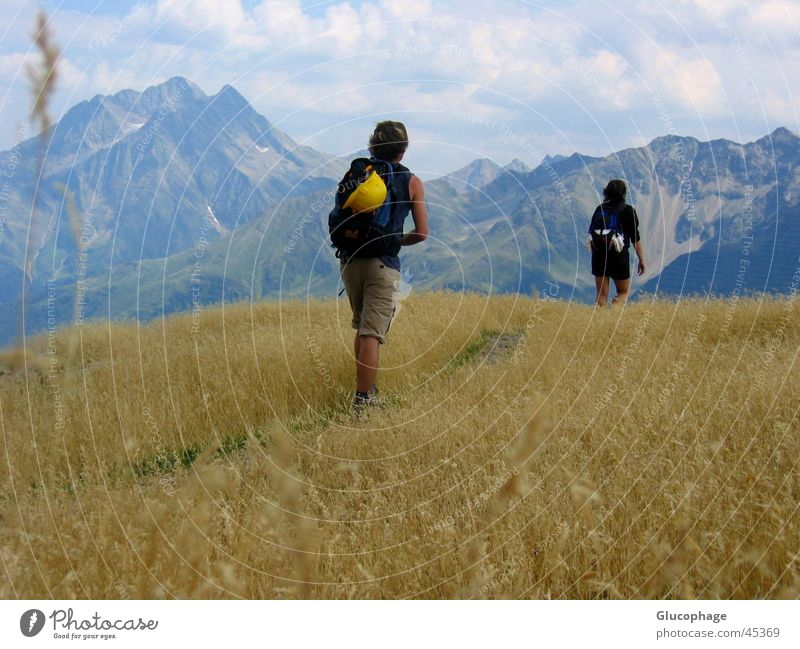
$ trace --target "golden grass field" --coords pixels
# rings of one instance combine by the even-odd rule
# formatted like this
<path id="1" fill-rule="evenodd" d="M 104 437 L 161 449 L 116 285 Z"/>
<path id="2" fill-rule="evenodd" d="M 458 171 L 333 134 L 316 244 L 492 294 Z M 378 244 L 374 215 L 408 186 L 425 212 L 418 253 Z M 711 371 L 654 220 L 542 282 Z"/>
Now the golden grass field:
<path id="1" fill-rule="evenodd" d="M 800 401 L 800 307 L 791 297 L 724 301 L 641 301 L 612 309 L 520 297 L 430 293 L 410 296 L 403 304 L 383 351 L 379 380 L 384 406 L 354 420 L 345 407 L 353 385 L 352 337 L 346 300 L 239 305 L 147 324 L 88 325 L 27 340 L 27 368 L 8 368 L 1 378 L 0 597 L 16 598 L 783 598 L 800 596 L 800 440 L 798 420 Z"/>

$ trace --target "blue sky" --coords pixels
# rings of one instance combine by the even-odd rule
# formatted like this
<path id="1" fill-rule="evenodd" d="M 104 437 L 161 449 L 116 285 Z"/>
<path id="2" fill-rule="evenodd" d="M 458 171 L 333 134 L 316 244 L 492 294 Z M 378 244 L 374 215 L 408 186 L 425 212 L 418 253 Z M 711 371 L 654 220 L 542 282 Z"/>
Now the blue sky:
<path id="1" fill-rule="evenodd" d="M 41 3 L 24 0 L 4 0 L 0 9 L 0 116 L 4 125 L 0 148 L 13 146 L 14 127 L 26 123 L 29 91 L 22 66 L 31 59 L 30 34 L 39 4 L 52 15 L 55 37 L 63 52 L 58 92 L 52 109 L 56 116 L 83 99 L 128 88 L 142 89 L 178 74 L 191 79 L 210 95 L 229 82 L 269 120 L 300 142 L 340 155 L 362 147 L 374 121 L 385 117 L 406 121 L 412 140 L 406 161 L 424 175 L 444 173 L 482 156 L 505 164 L 515 157 L 535 166 L 544 154 L 606 154 L 669 133 L 750 141 L 782 125 L 800 131 L 794 92 L 800 85 L 800 3 L 777 0 L 696 0 L 605 2 L 584 0 L 534 3 L 508 0 L 333 2 L 237 0 L 51 0 Z"/>

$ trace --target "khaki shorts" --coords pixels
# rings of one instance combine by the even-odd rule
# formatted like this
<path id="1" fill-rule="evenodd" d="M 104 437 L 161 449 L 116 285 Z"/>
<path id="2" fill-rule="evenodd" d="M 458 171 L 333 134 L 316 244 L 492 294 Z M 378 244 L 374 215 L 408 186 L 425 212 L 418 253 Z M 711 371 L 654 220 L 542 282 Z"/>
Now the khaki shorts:
<path id="1" fill-rule="evenodd" d="M 375 337 L 383 345 L 395 311 L 395 296 L 400 287 L 400 272 L 386 265 L 378 258 L 353 258 L 341 266 L 341 273 L 352 311 L 352 327 L 358 330 L 359 335 Z"/>

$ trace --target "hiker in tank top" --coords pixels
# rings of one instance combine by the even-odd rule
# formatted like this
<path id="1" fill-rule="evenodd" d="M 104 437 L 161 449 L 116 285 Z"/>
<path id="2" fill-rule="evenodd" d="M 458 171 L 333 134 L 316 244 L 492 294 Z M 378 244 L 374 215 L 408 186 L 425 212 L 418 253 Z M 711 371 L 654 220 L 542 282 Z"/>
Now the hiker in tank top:
<path id="1" fill-rule="evenodd" d="M 625 203 L 627 188 L 623 180 L 615 179 L 608 182 L 603 191 L 604 202 L 596 208 L 589 230 L 591 237 L 591 270 L 595 277 L 596 291 L 596 304 L 603 306 L 607 303 L 611 279 L 615 282 L 616 294 L 611 304 L 623 303 L 627 300 L 631 286 L 629 246 L 632 242 L 638 258 L 637 273 L 641 276 L 645 271 L 645 265 L 642 244 L 640 239 L 638 215 L 633 207 Z M 613 234 L 618 234 L 621 238 L 616 248 L 612 240 Z"/>
<path id="2" fill-rule="evenodd" d="M 341 273 L 352 311 L 352 327 L 357 330 L 354 340 L 354 349 L 356 364 L 356 389 L 353 404 L 354 411 L 359 412 L 365 406 L 377 403 L 376 377 L 379 364 L 380 345 L 384 344 L 396 308 L 395 299 L 400 286 L 400 261 L 399 254 L 401 247 L 422 242 L 428 237 L 428 217 L 422 181 L 407 168 L 400 163 L 408 146 L 408 136 L 404 124 L 394 121 L 383 121 L 378 123 L 369 139 L 369 151 L 373 160 L 384 161 L 392 165 L 389 193 L 391 198 L 388 228 L 390 239 L 389 249 L 379 256 L 355 256 L 341 259 Z M 404 222 L 410 211 L 415 228 L 403 235 Z"/>

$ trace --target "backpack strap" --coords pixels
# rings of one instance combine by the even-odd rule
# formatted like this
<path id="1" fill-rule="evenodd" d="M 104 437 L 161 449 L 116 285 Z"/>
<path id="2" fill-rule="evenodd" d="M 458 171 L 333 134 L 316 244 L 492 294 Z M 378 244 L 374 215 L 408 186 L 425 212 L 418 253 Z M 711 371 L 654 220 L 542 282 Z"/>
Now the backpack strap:
<path id="1" fill-rule="evenodd" d="M 384 160 L 372 157 L 371 160 L 384 164 L 387 170 L 387 178 L 386 182 L 387 188 L 387 194 L 384 202 L 376 214 L 375 221 L 378 225 L 385 226 L 388 224 L 391 211 L 391 204 L 390 197 L 393 192 L 393 174 L 394 172 L 392 163 Z"/>

